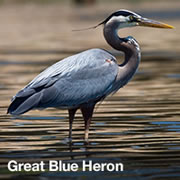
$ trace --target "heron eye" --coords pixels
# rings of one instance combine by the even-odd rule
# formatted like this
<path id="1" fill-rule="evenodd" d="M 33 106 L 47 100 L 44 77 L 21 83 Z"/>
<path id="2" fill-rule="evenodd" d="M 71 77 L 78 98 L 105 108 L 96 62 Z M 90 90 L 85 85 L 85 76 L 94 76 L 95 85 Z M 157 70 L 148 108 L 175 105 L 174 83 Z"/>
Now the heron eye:
<path id="1" fill-rule="evenodd" d="M 136 16 L 130 15 L 129 18 L 130 22 L 137 22 L 138 20 Z"/>
<path id="2" fill-rule="evenodd" d="M 134 19 L 135 19 L 133 15 L 130 15 L 129 18 L 130 22 L 134 21 Z"/>

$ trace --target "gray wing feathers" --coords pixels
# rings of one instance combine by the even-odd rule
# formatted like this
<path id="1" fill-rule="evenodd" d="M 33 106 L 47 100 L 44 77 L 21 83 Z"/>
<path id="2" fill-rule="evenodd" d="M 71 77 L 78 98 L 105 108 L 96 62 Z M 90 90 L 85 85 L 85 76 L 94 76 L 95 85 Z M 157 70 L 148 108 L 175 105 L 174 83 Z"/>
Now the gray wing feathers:
<path id="1" fill-rule="evenodd" d="M 74 64 L 69 74 L 63 76 L 63 78 L 59 78 L 59 79 L 54 85 L 58 90 L 58 95 L 56 100 L 54 103 L 59 106 L 74 106 L 94 100 L 95 100 L 104 96 L 106 96 L 111 93 L 111 88 L 113 84 L 114 80 L 115 81 L 118 70 L 118 66 L 116 62 L 114 57 L 105 51 L 98 49 L 93 49 L 93 51 L 87 52 L 83 54 L 81 52 L 81 56 L 78 57 L 78 61 Z M 113 59 L 111 63 L 106 62 L 107 59 Z"/>
<path id="2" fill-rule="evenodd" d="M 68 78 L 68 80 L 64 82 L 60 81 L 58 81 L 56 85 L 60 87 L 61 93 L 59 93 L 58 100 L 59 98 L 62 104 L 63 102 L 63 105 L 67 105 L 74 106 L 79 104 L 86 103 L 90 101 L 96 100 L 111 93 L 110 89 L 116 76 L 114 74 L 114 78 L 112 75 L 105 74 L 105 72 L 102 72 L 107 69 L 105 68 L 102 70 L 101 68 L 101 73 L 98 73 L 94 72 L 94 74 L 90 72 L 89 71 L 85 74 L 82 73 L 81 78 L 77 79 L 79 80 L 74 81 L 73 78 Z M 114 71 L 115 72 L 116 72 L 115 68 Z"/>
<path id="3" fill-rule="evenodd" d="M 37 105 L 39 102 L 41 98 L 41 93 L 35 93 L 37 94 L 33 94 L 32 96 L 21 103 L 15 108 L 13 110 L 13 107 L 11 105 L 14 105 L 12 103 L 9 108 L 8 111 L 9 112 L 12 114 L 17 115 L 22 114 L 37 106 Z M 19 98 L 15 99 L 16 100 Z"/>
<path id="4" fill-rule="evenodd" d="M 118 72 L 118 66 L 114 57 L 109 53 L 103 50 L 99 49 L 91 49 L 67 58 L 63 60 L 58 62 L 45 70 L 41 73 L 33 80 L 23 89 L 19 92 L 18 92 L 14 98 L 11 106 L 7 111 L 11 113 L 13 112 L 19 114 L 23 113 L 33 108 L 46 107 L 55 107 L 68 106 L 66 107 L 75 106 L 105 96 L 111 93 L 111 88 Z M 106 61 L 108 59 L 112 60 L 110 63 Z"/>

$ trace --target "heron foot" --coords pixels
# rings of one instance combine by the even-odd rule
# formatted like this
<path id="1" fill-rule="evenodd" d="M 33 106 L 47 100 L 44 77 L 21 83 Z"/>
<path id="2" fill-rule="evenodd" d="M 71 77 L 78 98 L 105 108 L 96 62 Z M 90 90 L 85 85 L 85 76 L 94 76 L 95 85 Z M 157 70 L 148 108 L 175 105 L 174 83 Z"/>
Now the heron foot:
<path id="1" fill-rule="evenodd" d="M 89 140 L 88 139 L 84 139 L 84 143 L 85 145 L 89 145 Z"/>

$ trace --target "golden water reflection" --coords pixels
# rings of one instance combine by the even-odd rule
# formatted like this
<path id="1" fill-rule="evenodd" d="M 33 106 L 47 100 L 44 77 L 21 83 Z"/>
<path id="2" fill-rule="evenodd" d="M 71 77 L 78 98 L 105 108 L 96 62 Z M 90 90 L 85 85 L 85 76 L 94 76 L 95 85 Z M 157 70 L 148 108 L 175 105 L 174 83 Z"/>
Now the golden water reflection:
<path id="1" fill-rule="evenodd" d="M 177 24 L 176 28 L 173 32 L 156 30 L 130 29 L 128 33 L 134 33 L 141 45 L 142 49 L 142 60 L 138 72 L 131 82 L 114 95 L 109 97 L 103 102 L 97 105 L 91 125 L 90 130 L 90 141 L 89 145 L 84 145 L 83 139 L 84 133 L 84 126 L 80 112 L 78 112 L 73 126 L 73 143 L 71 147 L 67 141 L 69 128 L 67 111 L 50 108 L 42 111 L 31 111 L 20 117 L 14 117 L 6 114 L 7 108 L 13 95 L 22 88 L 40 72 L 58 60 L 76 53 L 88 48 L 95 47 L 110 49 L 105 43 L 100 33 L 103 33 L 100 30 L 77 34 L 67 31 L 67 29 L 74 29 L 78 20 L 78 26 L 83 27 L 86 25 L 97 23 L 97 17 L 93 17 L 90 21 L 83 20 L 84 15 L 83 11 L 77 13 L 73 8 L 64 7 L 38 7 L 39 13 L 34 5 L 26 6 L 18 7 L 16 13 L 13 7 L 8 7 L 8 10 L 1 7 L 1 13 L 5 14 L 11 12 L 8 16 L 10 21 L 6 21 L 1 18 L 3 25 L 0 31 L 0 48 L 1 52 L 0 57 L 0 148 L 0 178 L 4 179 L 8 179 L 12 178 L 17 179 L 43 179 L 79 179 L 104 179 L 109 177 L 111 179 L 132 179 L 136 177 L 140 179 L 163 179 L 168 178 L 179 179 L 180 175 L 179 169 L 180 165 L 180 75 L 179 66 L 180 68 L 179 40 L 179 25 L 176 20 L 169 24 Z M 24 175 L 26 173 L 10 173 L 7 169 L 7 165 L 8 161 L 13 159 L 23 162 L 33 162 L 53 160 L 61 160 L 73 162 L 78 162 L 84 159 L 91 159 L 97 162 L 122 162 L 126 170 L 122 173 L 111 173 L 107 172 L 97 173 L 93 172 L 89 174 L 80 172 L 75 174 L 59 172 L 53 173 L 46 172 L 42 173 L 31 173 Z M 14 34 L 7 35 L 6 29 L 14 29 Z M 121 62 L 122 57 L 119 53 L 115 52 L 117 59 Z M 91 14 L 95 11 L 99 12 L 96 8 L 92 11 L 85 12 Z M 61 24 L 58 24 L 59 19 L 53 17 L 61 17 Z M 68 18 L 73 18 L 74 22 L 70 23 Z M 104 8 L 99 8 L 100 12 L 104 13 Z M 29 27 L 27 19 L 31 19 Z M 126 35 L 127 30 L 121 32 Z M 32 8 L 35 13 L 31 13 Z"/>
<path id="2" fill-rule="evenodd" d="M 179 66 L 180 60 L 174 60 L 166 60 L 166 66 L 159 66 L 160 61 L 151 61 L 144 58 L 141 63 L 140 69 L 131 83 L 114 95 L 108 98 L 97 106 L 91 126 L 90 131 L 90 144 L 85 146 L 83 142 L 84 126 L 80 112 L 79 111 L 73 126 L 73 145 L 70 147 L 67 141 L 68 131 L 68 113 L 64 110 L 59 110 L 51 108 L 43 111 L 31 111 L 20 117 L 13 117 L 5 114 L 8 105 L 10 101 L 10 97 L 20 89 L 40 71 L 45 68 L 46 63 L 37 66 L 37 63 L 13 65 L 9 64 L 1 66 L 1 77 L 3 77 L 7 74 L 9 78 L 1 78 L 2 85 L 0 95 L 2 104 L 0 109 L 1 113 L 0 120 L 1 121 L 0 134 L 1 169 L 3 172 L 3 177 L 7 178 L 13 176 L 5 170 L 9 160 L 13 159 L 25 162 L 36 162 L 39 160 L 47 161 L 51 159 L 71 160 L 76 161 L 89 158 L 95 161 L 103 160 L 111 162 L 119 161 L 123 162 L 128 171 L 122 175 L 128 177 L 134 176 L 134 169 L 139 169 L 140 176 L 144 177 L 152 169 L 157 168 L 161 171 L 160 176 L 167 171 L 167 166 L 171 174 L 177 173 L 173 166 L 178 167 L 180 160 L 180 122 L 179 117 L 180 101 Z M 110 177 L 122 176 L 115 173 L 113 176 L 110 172 Z M 141 170 L 140 166 L 146 166 L 146 169 Z M 20 172 L 20 177 L 24 174 Z M 153 175 L 153 172 L 148 175 Z"/>

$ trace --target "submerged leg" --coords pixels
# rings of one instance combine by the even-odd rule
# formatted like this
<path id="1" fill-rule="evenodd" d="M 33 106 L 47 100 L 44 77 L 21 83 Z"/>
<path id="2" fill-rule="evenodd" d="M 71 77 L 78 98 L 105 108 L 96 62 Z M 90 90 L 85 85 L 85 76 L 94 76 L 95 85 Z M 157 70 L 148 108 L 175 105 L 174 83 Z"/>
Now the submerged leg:
<path id="1" fill-rule="evenodd" d="M 68 110 L 69 114 L 69 139 L 71 142 L 72 138 L 72 126 L 75 114 L 77 110 L 78 109 L 70 109 Z"/>
<path id="2" fill-rule="evenodd" d="M 95 105 L 94 103 L 93 105 L 89 105 L 81 108 L 81 111 L 84 119 L 85 127 L 85 137 L 84 138 L 86 142 L 88 142 L 88 138 L 90 123 L 92 118 L 93 112 Z"/>

